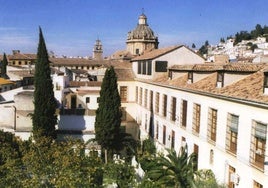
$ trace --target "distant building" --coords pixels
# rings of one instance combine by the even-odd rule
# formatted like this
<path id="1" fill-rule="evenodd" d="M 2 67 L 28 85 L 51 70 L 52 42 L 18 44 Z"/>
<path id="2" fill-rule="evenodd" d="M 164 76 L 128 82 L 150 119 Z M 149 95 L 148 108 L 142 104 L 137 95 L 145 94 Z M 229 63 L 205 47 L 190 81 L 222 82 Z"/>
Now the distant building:
<path id="1" fill-rule="evenodd" d="M 93 49 L 93 59 L 96 60 L 102 60 L 103 58 L 103 51 L 101 41 L 98 39 L 97 39 Z"/>
<path id="2" fill-rule="evenodd" d="M 14 89 L 16 86 L 15 82 L 13 82 L 9 80 L 2 78 L 0 78 L 0 92 L 3 92 Z"/>
<path id="3" fill-rule="evenodd" d="M 36 60 L 36 54 L 29 54 L 21 53 L 20 50 L 13 50 L 13 54 L 7 56 L 8 61 L 8 65 L 18 66 L 22 66 L 25 65 L 30 66 L 34 64 Z"/>

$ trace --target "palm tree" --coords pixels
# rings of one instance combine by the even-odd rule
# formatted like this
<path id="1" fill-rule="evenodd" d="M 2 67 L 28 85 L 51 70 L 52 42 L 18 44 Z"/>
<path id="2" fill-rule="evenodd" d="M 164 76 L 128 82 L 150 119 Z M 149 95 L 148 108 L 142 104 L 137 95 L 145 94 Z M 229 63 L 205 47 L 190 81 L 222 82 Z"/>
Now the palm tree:
<path id="1" fill-rule="evenodd" d="M 194 154 L 188 155 L 187 145 L 186 147 L 181 147 L 180 151 L 178 155 L 177 154 L 175 150 L 167 150 L 168 152 L 167 156 L 159 156 L 155 158 L 155 162 L 154 165 L 150 165 L 150 167 L 147 172 L 147 177 L 158 184 L 164 187 L 187 188 L 195 187 L 194 182 L 194 160 L 195 156 Z"/>

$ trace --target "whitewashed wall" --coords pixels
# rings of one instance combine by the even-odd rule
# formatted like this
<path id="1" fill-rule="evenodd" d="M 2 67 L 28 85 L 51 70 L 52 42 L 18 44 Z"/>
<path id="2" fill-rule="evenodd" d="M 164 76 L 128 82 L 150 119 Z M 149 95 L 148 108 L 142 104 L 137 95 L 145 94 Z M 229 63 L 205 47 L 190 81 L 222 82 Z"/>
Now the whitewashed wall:
<path id="1" fill-rule="evenodd" d="M 252 124 L 252 119 L 268 124 L 268 110 L 244 104 L 197 94 L 190 93 L 168 88 L 156 86 L 144 83 L 138 83 L 139 86 L 154 91 L 154 100 L 155 98 L 155 92 L 160 92 L 160 101 L 159 105 L 160 113 L 161 115 L 162 103 L 162 94 L 166 94 L 168 97 L 167 111 L 170 112 L 170 100 L 172 96 L 177 97 L 177 117 L 180 117 L 180 110 L 181 100 L 183 99 L 188 101 L 187 114 L 187 125 L 186 129 L 180 127 L 180 118 L 175 123 L 170 121 L 169 112 L 166 117 L 154 114 L 154 119 L 159 122 L 159 138 L 157 142 L 158 150 L 162 151 L 165 147 L 170 148 L 171 142 L 172 141 L 167 139 L 173 129 L 175 132 L 175 148 L 178 152 L 181 145 L 181 136 L 185 137 L 190 154 L 193 152 L 194 143 L 199 146 L 199 158 L 198 163 L 200 169 L 208 168 L 212 169 L 219 181 L 227 183 L 228 165 L 230 165 L 236 169 L 236 173 L 240 176 L 240 183 L 237 187 L 243 188 L 253 184 L 253 179 L 266 187 L 268 186 L 268 167 L 266 164 L 264 173 L 250 166 L 250 143 Z M 225 152 L 227 116 L 228 112 L 239 116 L 237 158 Z M 207 134 L 208 112 L 209 107 L 217 110 L 217 126 L 216 145 L 213 145 L 207 142 Z M 193 103 L 201 104 L 201 124 L 199 136 L 195 136 L 192 132 Z M 137 115 L 136 119 L 141 119 L 141 137 L 145 139 L 148 134 L 148 128 L 145 132 L 145 118 L 150 114 L 147 108 L 137 105 L 136 115 Z M 162 145 L 162 133 L 163 125 L 166 125 L 166 145 Z M 210 152 L 211 148 L 214 152 L 214 160 L 213 164 L 210 164 Z M 266 143 L 266 157 L 268 154 L 268 148 Z M 267 156 L 265 161 L 268 161 Z"/>

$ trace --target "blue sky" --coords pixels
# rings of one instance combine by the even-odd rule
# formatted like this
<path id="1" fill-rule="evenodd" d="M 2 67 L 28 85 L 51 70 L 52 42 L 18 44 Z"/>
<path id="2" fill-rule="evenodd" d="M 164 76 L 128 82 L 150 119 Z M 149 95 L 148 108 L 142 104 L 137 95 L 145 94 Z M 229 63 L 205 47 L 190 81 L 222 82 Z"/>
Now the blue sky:
<path id="1" fill-rule="evenodd" d="M 102 41 L 104 50 L 104 55 L 109 55 L 118 50 L 126 49 L 125 43 L 128 31 L 132 30 L 136 27 L 139 15 L 142 13 L 142 8 L 147 17 L 149 25 L 159 38 L 159 47 L 163 47 L 180 44 L 191 45 L 195 43 L 198 48 L 207 40 L 212 44 L 217 44 L 220 38 L 234 35 L 237 31 L 246 30 L 248 31 L 253 30 L 256 24 L 268 25 L 268 0 L 262 0 L 188 0 L 184 1 L 180 0 L 22 0 L 0 0 L 0 53 L 6 52 L 7 54 L 11 53 L 13 49 L 18 49 L 25 53 L 36 53 L 38 42 L 38 27 L 41 26 L 47 45 L 48 51 L 54 51 L 57 55 L 80 56 L 91 56 L 93 47 L 96 39 L 98 38 Z"/>

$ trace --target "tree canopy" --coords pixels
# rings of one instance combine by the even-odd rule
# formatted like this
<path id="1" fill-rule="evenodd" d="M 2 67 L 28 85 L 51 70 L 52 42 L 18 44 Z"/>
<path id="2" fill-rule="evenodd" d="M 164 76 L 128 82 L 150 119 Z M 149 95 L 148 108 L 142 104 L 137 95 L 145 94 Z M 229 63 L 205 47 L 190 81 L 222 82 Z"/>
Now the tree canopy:
<path id="1" fill-rule="evenodd" d="M 257 24 L 254 29 L 249 32 L 250 31 L 244 31 L 246 30 L 238 32 L 235 35 L 235 41 L 234 43 L 235 45 L 243 40 L 247 40 L 256 39 L 258 37 L 262 36 L 266 37 L 266 42 L 268 38 L 268 26 L 264 25 L 263 27 L 259 24 Z"/>
<path id="2" fill-rule="evenodd" d="M 120 129 L 122 112 L 121 111 L 121 103 L 120 96 L 118 91 L 117 80 L 116 74 L 113 67 L 111 67 L 106 69 L 105 75 L 102 82 L 99 100 L 99 106 L 96 112 L 95 127 L 96 139 L 103 149 L 106 149 L 113 154 L 116 151 L 121 147 L 120 139 Z"/>
<path id="3" fill-rule="evenodd" d="M 7 72 L 7 69 L 6 68 L 8 64 L 7 58 L 5 53 L 4 53 L 1 67 L 1 76 L 2 78 L 6 78 L 7 77 L 7 73 L 6 75 Z"/>
<path id="4" fill-rule="evenodd" d="M 44 38 L 42 32 L 41 28 L 39 28 L 39 40 L 37 56 L 37 60 L 35 65 L 34 86 L 34 112 L 32 117 L 33 127 L 33 131 L 34 139 L 38 139 L 41 136 L 51 137 L 52 138 L 56 138 L 55 126 L 57 122 L 57 117 L 56 113 L 57 104 L 54 95 L 53 86 L 51 76 L 51 72 L 49 62 L 48 55 Z"/>

